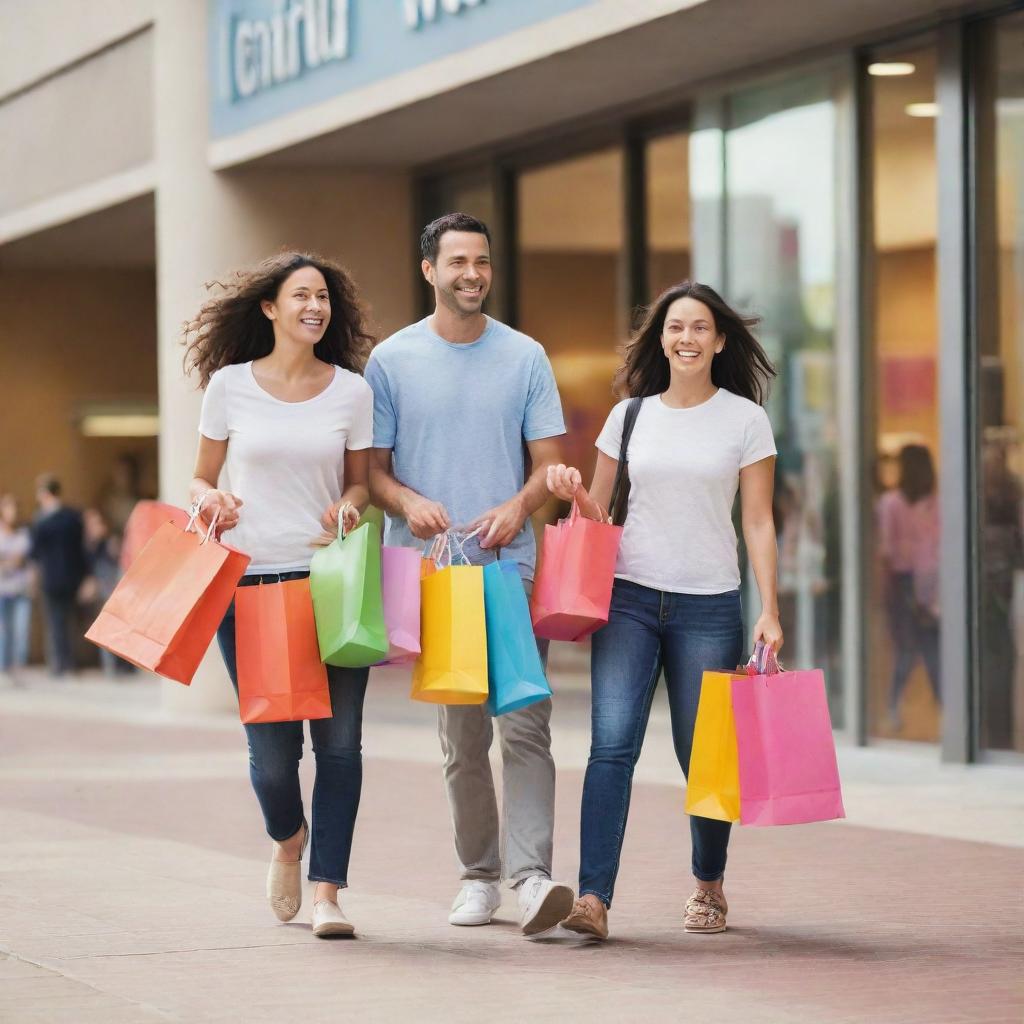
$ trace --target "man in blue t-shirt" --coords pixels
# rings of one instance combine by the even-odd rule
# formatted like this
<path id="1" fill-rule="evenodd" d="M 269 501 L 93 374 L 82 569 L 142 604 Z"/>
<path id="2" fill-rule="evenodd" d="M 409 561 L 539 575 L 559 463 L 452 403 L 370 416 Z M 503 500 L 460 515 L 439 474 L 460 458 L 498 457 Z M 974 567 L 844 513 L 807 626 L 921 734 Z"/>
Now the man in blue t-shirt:
<path id="1" fill-rule="evenodd" d="M 371 499 L 387 513 L 386 540 L 388 544 L 417 546 L 446 529 L 480 530 L 479 547 L 516 561 L 528 587 L 533 578 L 536 545 L 529 517 L 547 500 L 546 468 L 559 462 L 559 437 L 565 433 L 561 404 L 550 364 L 541 344 L 482 313 L 492 278 L 489 231 L 481 221 L 457 212 L 435 220 L 422 231 L 422 273 L 435 292 L 435 313 L 384 340 L 372 353 L 365 375 L 374 392 L 374 439 L 370 475 Z M 448 920 L 455 925 L 487 925 L 501 901 L 499 885 L 503 872 L 517 890 L 523 931 L 532 936 L 553 927 L 572 910 L 573 891 L 551 881 L 555 770 L 550 751 L 550 699 L 501 716 L 499 723 L 503 760 L 504 859 L 499 847 L 499 817 L 488 754 L 494 731 L 485 706 L 438 706 L 445 779 L 463 882 Z M 526 450 L 533 470 L 526 477 Z"/>

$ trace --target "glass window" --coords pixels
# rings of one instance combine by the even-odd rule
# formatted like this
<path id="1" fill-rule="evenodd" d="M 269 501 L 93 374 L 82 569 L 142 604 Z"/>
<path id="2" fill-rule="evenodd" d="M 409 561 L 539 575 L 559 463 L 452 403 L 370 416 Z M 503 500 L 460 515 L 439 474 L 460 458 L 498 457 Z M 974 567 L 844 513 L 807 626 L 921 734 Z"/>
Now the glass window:
<path id="1" fill-rule="evenodd" d="M 995 180 L 988 179 L 980 190 L 994 202 L 994 222 L 983 241 L 986 251 L 980 256 L 992 270 L 979 278 L 980 297 L 989 329 L 979 331 L 980 476 L 981 617 L 980 626 L 981 679 L 979 744 L 986 749 L 1024 751 L 1024 542 L 1022 536 L 1024 461 L 1024 14 L 1017 13 L 991 22 L 993 59 L 983 61 L 982 73 L 988 76 L 995 111 L 981 111 L 984 141 L 994 159 L 979 162 L 979 174 L 990 168 Z"/>
<path id="2" fill-rule="evenodd" d="M 499 258 L 501 251 L 501 224 L 497 215 L 494 180 L 489 168 L 482 167 L 467 171 L 425 181 L 422 193 L 424 201 L 424 221 L 452 212 L 463 212 L 482 220 L 489 228 L 492 238 L 492 253 L 495 258 L 494 274 L 491 289 L 486 305 L 486 312 L 501 320 L 508 318 L 504 300 L 503 273 Z M 423 282 L 425 309 L 433 310 L 433 291 Z"/>
<path id="3" fill-rule="evenodd" d="M 680 132 L 651 139 L 646 146 L 646 218 L 647 260 L 646 275 L 648 295 L 645 300 L 652 300 L 668 287 L 689 278 L 691 272 L 690 255 L 689 194 L 688 170 L 689 164 L 689 137 L 687 133 Z"/>
<path id="4" fill-rule="evenodd" d="M 937 394 L 938 353 L 937 280 L 936 54 L 931 39 L 874 54 L 867 73 L 871 112 L 873 249 L 871 343 L 874 361 L 875 453 L 873 552 L 869 613 L 868 732 L 874 736 L 936 742 L 941 732 L 938 577 L 940 544 L 937 476 L 940 469 Z"/>
<path id="5" fill-rule="evenodd" d="M 840 554 L 834 342 L 836 299 L 836 118 L 830 76 L 805 77 L 740 93 L 729 99 L 726 139 L 726 298 L 742 310 L 757 313 L 763 318 L 759 336 L 779 372 L 768 406 L 779 450 L 776 479 L 776 518 L 779 535 L 779 575 L 781 618 L 786 640 L 785 660 L 792 666 L 822 668 L 827 679 L 833 725 L 843 727 L 840 645 Z M 757 613 L 757 590 L 749 570 L 744 603 L 750 622 Z"/>
<path id="6" fill-rule="evenodd" d="M 611 382 L 619 362 L 618 350 L 625 333 L 626 315 L 621 298 L 624 284 L 623 261 L 624 236 L 622 202 L 623 155 L 620 148 L 611 148 L 525 171 L 518 178 L 518 327 L 542 343 L 550 357 L 561 394 L 568 433 L 564 443 L 568 463 L 578 466 L 589 481 L 595 460 L 594 442 L 615 400 Z"/>

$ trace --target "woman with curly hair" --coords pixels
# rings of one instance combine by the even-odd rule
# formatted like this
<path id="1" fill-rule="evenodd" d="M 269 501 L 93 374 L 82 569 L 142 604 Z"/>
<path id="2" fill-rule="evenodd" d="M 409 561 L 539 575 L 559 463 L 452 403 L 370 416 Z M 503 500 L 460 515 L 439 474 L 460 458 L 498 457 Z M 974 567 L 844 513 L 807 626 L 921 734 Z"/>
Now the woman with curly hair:
<path id="1" fill-rule="evenodd" d="M 353 281 L 341 267 L 318 256 L 287 251 L 238 274 L 185 325 L 188 370 L 197 370 L 204 393 L 192 494 L 204 520 L 231 534 L 230 541 L 253 559 L 239 586 L 276 583 L 308 576 L 313 549 L 332 542 L 341 523 L 346 530 L 355 526 L 368 501 L 368 463 L 372 437 L 373 392 L 360 375 L 373 342 Z M 302 721 L 246 725 L 251 779 L 273 846 L 266 894 L 278 919 L 291 921 L 301 906 L 301 859 L 308 840 L 312 839 L 308 879 L 314 883 L 313 931 L 319 937 L 354 933 L 339 907 L 338 890 L 346 886 L 348 864 L 361 788 L 361 720 L 368 670 L 327 667 L 333 717 L 309 722 L 316 767 L 310 826 L 304 815 L 298 774 L 303 745 Z M 233 604 L 218 630 L 218 640 L 228 671 L 237 690 L 235 616 Z M 230 489 L 220 488 L 222 472 Z"/>
<path id="2" fill-rule="evenodd" d="M 772 514 L 775 443 L 763 403 L 774 369 L 749 329 L 755 321 L 740 316 L 709 286 L 687 281 L 666 290 L 650 308 L 627 349 L 619 385 L 630 398 L 615 406 L 597 440 L 597 464 L 589 493 L 574 467 L 549 467 L 548 488 L 564 501 L 576 500 L 584 517 L 606 519 L 621 449 L 628 454 L 629 492 L 609 619 L 592 640 L 592 741 L 582 799 L 579 897 L 564 926 L 582 934 L 604 940 L 625 829 L 634 768 L 640 752 L 657 681 L 664 669 L 675 751 L 683 772 L 687 774 L 703 671 L 735 667 L 743 657 L 740 581 L 732 507 L 739 490 L 743 533 L 760 594 L 762 610 L 751 637 L 779 649 L 783 639 L 778 614 L 776 537 Z M 684 927 L 687 932 L 710 933 L 725 931 L 727 910 L 723 882 L 730 823 L 691 816 L 693 892 L 685 906 Z M 623 517 L 618 495 L 614 519 Z"/>

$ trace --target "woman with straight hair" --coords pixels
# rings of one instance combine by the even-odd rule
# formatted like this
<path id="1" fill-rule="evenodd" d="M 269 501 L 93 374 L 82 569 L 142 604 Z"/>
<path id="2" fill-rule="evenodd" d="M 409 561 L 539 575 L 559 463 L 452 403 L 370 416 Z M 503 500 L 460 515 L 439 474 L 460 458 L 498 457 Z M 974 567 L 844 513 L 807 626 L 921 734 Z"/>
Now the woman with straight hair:
<path id="1" fill-rule="evenodd" d="M 597 440 L 597 462 L 590 491 L 583 487 L 578 469 L 561 465 L 548 469 L 548 489 L 565 501 L 576 500 L 583 515 L 603 522 L 607 517 L 628 413 L 634 412 L 632 434 L 625 437 L 630 487 L 608 623 L 592 637 L 592 744 L 583 788 L 579 896 L 564 926 L 583 935 L 604 940 L 629 807 L 634 767 L 639 757 L 658 678 L 664 670 L 669 700 L 674 748 L 683 772 L 687 774 L 703 671 L 735 668 L 744 658 L 739 566 L 732 508 L 739 490 L 743 533 L 763 608 L 750 636 L 780 650 L 783 639 L 778 613 L 776 536 L 772 513 L 775 448 L 771 426 L 762 405 L 775 370 L 749 328 L 757 321 L 739 316 L 710 286 L 688 281 L 667 289 L 648 309 L 643 322 L 627 346 L 617 385 L 629 398 L 615 406 Z M 722 888 L 731 823 L 691 816 L 693 892 L 685 905 L 684 928 L 690 933 L 724 932 L 728 907 Z"/>
<path id="2" fill-rule="evenodd" d="M 353 529 L 366 506 L 373 395 L 361 372 L 373 343 L 353 280 L 340 266 L 321 257 L 287 251 L 237 274 L 185 326 L 188 369 L 197 371 L 204 391 L 197 459 L 191 493 L 205 522 L 230 533 L 230 542 L 252 557 L 240 586 L 277 583 L 307 577 L 315 547 L 331 543 L 340 528 Z M 266 891 L 274 914 L 283 922 L 293 919 L 301 906 L 301 861 L 307 842 L 311 841 L 308 880 L 315 883 L 312 918 L 316 936 L 351 935 L 355 931 L 338 906 L 338 889 L 346 887 L 349 858 L 362 783 L 361 722 L 368 669 L 327 668 L 333 717 L 309 722 L 316 769 L 309 825 L 304 814 L 298 773 L 303 747 L 303 722 L 246 724 L 251 779 L 273 846 Z M 218 641 L 231 679 L 237 691 L 235 615 L 233 603 L 218 630 Z M 223 470 L 231 490 L 219 489 Z"/>

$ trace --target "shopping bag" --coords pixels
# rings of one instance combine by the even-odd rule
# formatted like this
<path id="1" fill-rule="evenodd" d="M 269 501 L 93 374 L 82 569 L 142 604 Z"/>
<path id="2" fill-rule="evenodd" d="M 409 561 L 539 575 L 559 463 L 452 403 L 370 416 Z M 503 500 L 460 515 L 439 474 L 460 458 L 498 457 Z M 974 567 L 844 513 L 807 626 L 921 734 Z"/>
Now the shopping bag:
<path id="1" fill-rule="evenodd" d="M 164 523 L 171 522 L 183 529 L 188 525 L 189 513 L 174 506 L 153 500 L 140 500 L 135 505 L 126 523 L 122 539 L 119 561 L 122 572 L 126 571 L 146 544 Z"/>
<path id="2" fill-rule="evenodd" d="M 738 751 L 740 794 L 740 821 L 746 825 L 780 825 L 822 821 L 845 817 L 823 673 L 819 670 L 779 671 L 772 657 L 766 670 L 759 674 L 732 677 L 731 688 Z"/>
<path id="3" fill-rule="evenodd" d="M 688 814 L 726 821 L 739 821 L 741 811 L 739 767 L 736 734 L 732 706 L 732 682 L 739 674 L 727 671 L 704 671 L 702 679 L 686 786 L 685 809 Z"/>
<path id="4" fill-rule="evenodd" d="M 332 713 L 326 668 L 320 659 L 309 578 L 239 587 L 235 596 L 236 659 L 240 717 L 244 724 L 330 718 Z"/>
<path id="5" fill-rule="evenodd" d="M 384 619 L 387 631 L 388 649 L 386 659 L 380 664 L 389 665 L 407 664 L 416 660 L 421 651 L 420 636 L 421 596 L 421 556 L 418 550 L 411 548 L 384 546 L 382 550 L 382 587 Z"/>
<path id="6" fill-rule="evenodd" d="M 388 645 L 382 599 L 380 530 L 375 523 L 365 523 L 314 553 L 311 561 L 309 582 L 321 658 L 326 664 L 343 667 L 366 667 L 380 662 L 387 655 Z"/>
<path id="7" fill-rule="evenodd" d="M 538 637 L 554 640 L 580 640 L 607 623 L 622 528 L 583 518 L 575 501 L 569 517 L 553 526 L 545 526 L 541 561 L 535 582 L 531 600 L 531 612 L 534 629 Z"/>
<path id="8" fill-rule="evenodd" d="M 139 667 L 184 684 L 189 684 L 234 596 L 235 588 L 250 561 L 249 556 L 215 540 L 215 525 L 200 533 L 195 513 L 183 528 L 170 521 L 162 524 L 138 554 L 85 635 L 88 640 Z"/>
<path id="9" fill-rule="evenodd" d="M 468 564 L 451 565 L 450 539 L 448 541 L 448 563 L 421 579 L 421 653 L 414 666 L 411 695 L 413 699 L 433 703 L 457 705 L 483 704 L 488 694 L 487 641 L 482 567 Z"/>
<path id="10" fill-rule="evenodd" d="M 517 563 L 511 560 L 489 563 L 483 571 L 489 693 L 487 701 L 488 711 L 493 715 L 505 714 L 550 697 L 551 693 L 532 628 L 528 602 Z"/>

